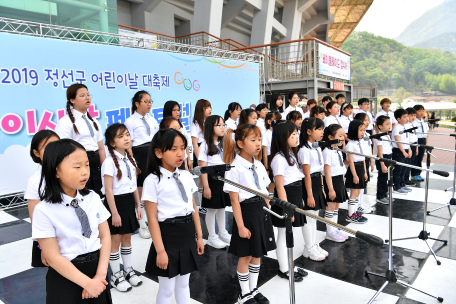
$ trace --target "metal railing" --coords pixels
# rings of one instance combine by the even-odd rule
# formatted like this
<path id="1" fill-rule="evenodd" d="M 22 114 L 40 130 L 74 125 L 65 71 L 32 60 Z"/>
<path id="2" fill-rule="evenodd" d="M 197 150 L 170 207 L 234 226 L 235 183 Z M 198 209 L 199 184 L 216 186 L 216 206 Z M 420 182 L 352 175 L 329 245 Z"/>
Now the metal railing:
<path id="1" fill-rule="evenodd" d="M 208 46 L 204 42 L 192 44 L 186 44 L 173 41 L 174 37 L 163 35 L 157 33 L 149 38 L 116 34 L 55 25 L 0 17 L 0 32 L 2 32 L 47 38 L 110 45 L 117 46 L 146 49 L 157 51 L 168 52 L 192 55 L 233 60 L 240 60 L 250 62 L 262 62 L 263 58 L 260 54 L 256 54 L 245 52 L 235 52 L 224 49 Z"/>
<path id="2" fill-rule="evenodd" d="M 354 85 L 352 95 L 353 93 L 353 100 L 358 100 L 362 98 L 367 98 L 371 100 L 376 100 L 377 98 L 377 85 L 362 85 L 360 86 L 355 86 Z"/>

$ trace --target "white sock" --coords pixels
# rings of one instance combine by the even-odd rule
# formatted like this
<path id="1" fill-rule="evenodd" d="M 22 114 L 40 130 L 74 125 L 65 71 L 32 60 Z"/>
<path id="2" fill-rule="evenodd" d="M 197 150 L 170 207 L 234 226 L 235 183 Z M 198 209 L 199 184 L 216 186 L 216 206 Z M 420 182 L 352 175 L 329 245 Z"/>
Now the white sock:
<path id="1" fill-rule="evenodd" d="M 358 210 L 359 204 L 359 198 L 358 198 L 356 199 L 355 200 L 355 212 L 359 211 Z"/>
<path id="2" fill-rule="evenodd" d="M 113 274 L 114 274 L 120 271 L 120 257 L 119 252 L 114 252 L 116 253 L 110 253 L 110 259 L 109 263 Z"/>
<path id="3" fill-rule="evenodd" d="M 335 211 L 334 209 L 332 220 L 334 223 L 338 224 L 338 209 L 336 209 Z M 334 227 L 333 228 L 333 229 L 338 230 L 339 230 L 338 228 Z"/>
<path id="4" fill-rule="evenodd" d="M 158 276 L 159 284 L 159 290 L 158 290 L 156 299 L 156 303 L 165 304 L 171 304 L 172 300 L 172 296 L 174 292 L 176 280 L 177 277 L 171 278 L 164 277 Z"/>
<path id="5" fill-rule="evenodd" d="M 198 188 L 198 198 L 199 200 L 200 206 L 201 208 L 202 201 L 202 197 L 204 189 L 202 188 Z"/>
<path id="6" fill-rule="evenodd" d="M 250 291 L 253 291 L 257 286 L 258 279 L 260 270 L 260 264 L 256 265 L 249 263 L 249 285 Z"/>
<path id="7" fill-rule="evenodd" d="M 129 247 L 121 247 L 121 251 L 122 259 L 124 267 L 124 269 L 131 267 L 131 258 L 132 248 L 131 246 Z"/>
<path id="8" fill-rule="evenodd" d="M 139 222 L 140 228 L 149 230 L 148 229 L 148 227 L 146 223 L 147 221 L 147 216 L 145 208 L 144 202 L 141 202 L 142 215 L 142 219 L 138 220 Z"/>
<path id="9" fill-rule="evenodd" d="M 241 289 L 241 295 L 243 296 L 246 294 L 250 293 L 249 280 L 249 273 L 243 273 L 237 272 L 239 282 Z"/>
<path id="10" fill-rule="evenodd" d="M 317 220 L 312 218 L 310 222 L 307 217 L 307 225 L 311 226 L 312 236 L 312 243 L 313 245 L 317 244 L 316 238 L 317 226 Z M 309 212 L 315 214 L 313 215 L 318 215 L 319 211 L 313 210 L 308 210 Z"/>
<path id="11" fill-rule="evenodd" d="M 209 235 L 210 236 L 216 235 L 215 234 L 215 217 L 217 209 L 207 208 L 207 211 L 205 219 L 206 219 L 206 224 Z"/>
<path id="12" fill-rule="evenodd" d="M 303 235 L 306 248 L 309 249 L 314 246 L 313 239 L 313 221 L 316 221 L 311 218 L 307 216 L 306 215 L 306 219 L 307 223 L 302 227 L 302 233 Z"/>
<path id="13" fill-rule="evenodd" d="M 288 257 L 286 243 L 286 228 L 280 228 L 280 226 L 277 230 L 276 253 L 280 271 L 284 273 L 288 271 Z"/>
<path id="14" fill-rule="evenodd" d="M 333 212 L 326 210 L 325 213 L 325 217 L 323 217 L 329 221 L 333 222 Z M 333 233 L 335 228 L 332 226 L 328 224 L 326 225 L 327 229 L 327 232 L 331 234 L 332 233 Z"/>
<path id="15" fill-rule="evenodd" d="M 187 275 L 180 275 L 176 276 L 175 286 L 175 290 L 174 288 L 176 303 L 179 304 L 189 304 L 190 302 L 190 297 L 189 282 L 190 274 L 185 274 Z"/>
<path id="16" fill-rule="evenodd" d="M 363 203 L 363 199 L 364 191 L 366 190 L 362 189 L 361 189 L 359 197 L 359 203 L 362 204 Z"/>
<path id="17" fill-rule="evenodd" d="M 219 208 L 221 209 L 216 209 L 216 218 L 218 226 L 219 232 L 220 233 L 225 231 L 226 230 L 225 225 L 225 208 Z"/>
<path id="18" fill-rule="evenodd" d="M 351 216 L 352 216 L 355 211 L 357 211 L 358 205 L 357 207 L 357 203 L 355 199 L 349 199 L 348 202 L 348 215 Z"/>

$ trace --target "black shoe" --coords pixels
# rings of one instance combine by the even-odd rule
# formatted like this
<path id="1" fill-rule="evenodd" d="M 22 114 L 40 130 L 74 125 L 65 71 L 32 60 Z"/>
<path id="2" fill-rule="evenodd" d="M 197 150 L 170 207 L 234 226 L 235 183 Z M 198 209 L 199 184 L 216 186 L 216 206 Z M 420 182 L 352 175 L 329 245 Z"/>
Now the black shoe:
<path id="1" fill-rule="evenodd" d="M 289 273 L 288 271 L 284 273 L 279 270 L 278 272 L 278 276 L 287 280 L 289 280 Z M 299 282 L 303 281 L 303 277 L 299 274 L 300 273 L 294 272 L 294 280 L 295 282 Z"/>
<path id="2" fill-rule="evenodd" d="M 308 274 L 308 272 L 304 270 L 304 269 L 297 266 L 295 266 L 295 273 L 299 274 L 302 277 L 306 277 Z"/>
<path id="3" fill-rule="evenodd" d="M 238 302 L 236 303 L 241 304 L 257 304 L 257 302 L 253 296 L 252 297 L 252 293 L 248 293 L 243 296 L 241 295 L 239 295 Z"/>
<path id="4" fill-rule="evenodd" d="M 405 185 L 411 186 L 415 186 L 417 185 L 413 182 L 409 180 L 405 182 Z"/>
<path id="5" fill-rule="evenodd" d="M 270 303 L 269 300 L 260 293 L 256 287 L 251 293 L 251 294 L 257 302 L 259 304 L 268 304 Z"/>

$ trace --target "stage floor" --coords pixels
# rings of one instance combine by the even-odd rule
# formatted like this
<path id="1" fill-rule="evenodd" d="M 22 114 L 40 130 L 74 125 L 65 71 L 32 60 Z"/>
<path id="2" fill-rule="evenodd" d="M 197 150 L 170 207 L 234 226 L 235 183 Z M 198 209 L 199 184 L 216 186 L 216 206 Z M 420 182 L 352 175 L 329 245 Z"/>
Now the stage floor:
<path id="1" fill-rule="evenodd" d="M 295 263 L 309 271 L 309 275 L 301 282 L 296 284 L 296 303 L 345 303 L 367 303 L 384 281 L 382 278 L 363 276 L 366 270 L 382 274 L 386 272 L 388 260 L 387 246 L 380 248 L 374 247 L 352 237 L 344 243 L 335 243 L 324 239 L 325 235 L 325 226 L 319 223 L 317 236 L 321 241 L 321 247 L 329 252 L 328 258 L 322 262 L 314 262 L 301 257 L 304 242 L 300 229 L 295 230 L 295 244 L 294 253 Z M 456 217 L 453 216 L 456 210 L 456 206 L 451 206 L 451 214 L 446 207 L 428 216 L 427 231 L 431 233 L 431 237 L 438 237 L 449 241 L 448 245 L 442 246 L 441 242 L 429 241 L 442 264 L 438 266 L 425 243 L 418 239 L 394 242 L 393 251 L 393 260 L 398 279 L 426 292 L 444 298 L 446 303 L 456 303 L 456 291 L 454 284 L 456 269 Z M 31 268 L 31 227 L 27 207 L 0 213 L 0 304 L 45 303 L 45 277 L 47 268 Z M 192 303 L 219 304 L 231 304 L 236 302 L 240 290 L 236 273 L 237 258 L 227 253 L 227 249 L 219 250 L 206 246 L 204 255 L 199 257 L 200 271 L 192 273 L 190 286 Z M 394 195 L 393 212 L 394 238 L 417 236 L 422 229 L 424 187 L 423 183 L 407 195 Z M 156 277 L 150 277 L 144 274 L 145 262 L 152 242 L 133 235 L 133 267 L 142 274 L 143 285 L 123 294 L 112 289 L 113 303 L 154 303 L 158 285 Z M 339 214 L 339 224 L 358 230 L 374 234 L 386 239 L 388 235 L 388 206 L 376 204 L 375 200 L 376 172 L 368 185 L 364 201 L 374 207 L 374 212 L 365 216 L 370 220 L 364 225 L 349 224 L 345 220 L 347 204 L 342 204 Z M 274 251 L 262 260 L 259 282 L 261 292 L 273 303 L 288 303 L 288 281 L 277 276 L 278 265 Z M 439 303 L 435 299 L 397 284 L 390 283 L 374 303 Z M 437 165 L 436 169 L 451 171 L 451 177 L 445 178 L 431 175 L 428 211 L 449 202 L 452 193 L 442 191 L 452 185 L 453 165 Z M 226 217 L 230 232 L 233 221 L 233 213 L 227 208 Z M 204 214 L 201 219 L 205 239 L 207 239 Z"/>

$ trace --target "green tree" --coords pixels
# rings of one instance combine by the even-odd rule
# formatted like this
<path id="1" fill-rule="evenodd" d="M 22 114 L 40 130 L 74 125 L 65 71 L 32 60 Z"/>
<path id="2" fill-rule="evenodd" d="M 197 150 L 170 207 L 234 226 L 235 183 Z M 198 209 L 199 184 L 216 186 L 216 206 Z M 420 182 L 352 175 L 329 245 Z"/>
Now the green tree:
<path id="1" fill-rule="evenodd" d="M 441 81 L 439 86 L 441 91 L 446 92 L 444 93 L 455 94 L 456 92 L 456 77 L 451 76 L 453 75 L 446 74 L 442 76 Z"/>
<path id="2" fill-rule="evenodd" d="M 393 100 L 391 101 L 395 102 L 402 103 L 405 98 L 412 96 L 412 93 L 408 92 L 404 87 L 399 87 L 401 88 L 397 89 L 392 98 Z"/>

